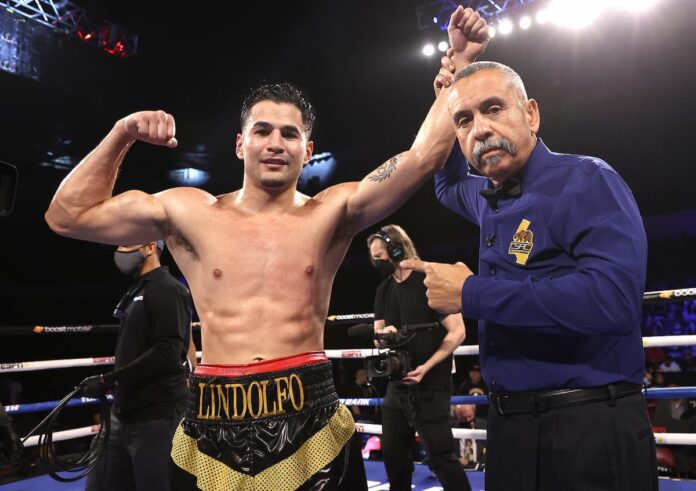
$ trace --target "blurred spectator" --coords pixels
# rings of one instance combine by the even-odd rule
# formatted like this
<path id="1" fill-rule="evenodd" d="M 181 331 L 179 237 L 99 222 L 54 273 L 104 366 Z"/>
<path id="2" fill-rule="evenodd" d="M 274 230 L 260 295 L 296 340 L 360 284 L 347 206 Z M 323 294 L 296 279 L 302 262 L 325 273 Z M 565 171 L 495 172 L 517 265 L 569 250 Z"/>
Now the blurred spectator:
<path id="1" fill-rule="evenodd" d="M 661 372 L 655 372 L 653 378 L 653 385 L 656 387 L 665 387 L 666 385 L 665 377 L 663 373 Z"/>
<path id="2" fill-rule="evenodd" d="M 682 316 L 684 321 L 688 323 L 692 323 L 692 324 L 696 323 L 696 300 L 691 300 L 683 302 L 683 307 Z"/>
<path id="3" fill-rule="evenodd" d="M 670 399 L 669 401 L 670 405 L 671 417 L 676 420 L 681 419 L 683 414 L 686 412 L 686 404 L 684 399 L 679 398 L 677 399 Z"/>
<path id="4" fill-rule="evenodd" d="M 665 356 L 664 349 L 660 347 L 655 347 L 651 348 L 647 348 L 645 351 L 646 360 L 646 364 L 651 365 L 655 367 L 659 366 L 664 360 Z"/>
<path id="5" fill-rule="evenodd" d="M 473 365 L 469 370 L 468 378 L 461 384 L 457 392 L 462 395 L 487 395 L 487 387 L 482 378 L 479 365 Z"/>
<path id="6" fill-rule="evenodd" d="M 680 363 L 682 371 L 688 372 L 692 372 L 696 371 L 696 361 L 693 356 L 692 348 L 688 348 L 683 351 L 682 355 L 682 359 Z"/>
<path id="7" fill-rule="evenodd" d="M 681 368 L 677 362 L 670 357 L 666 357 L 664 361 L 659 365 L 658 370 L 661 372 L 680 372 Z"/>
<path id="8" fill-rule="evenodd" d="M 460 440 L 459 458 L 460 462 L 465 469 L 482 470 L 485 459 L 485 440 L 465 439 Z M 465 404 L 452 406 L 452 412 L 454 420 L 454 428 L 480 429 L 486 429 L 486 420 L 476 417 L 477 406 L 473 404 Z"/>
<path id="9" fill-rule="evenodd" d="M 652 421 L 653 427 L 660 427 L 668 433 L 696 433 L 696 401 L 692 399 L 688 400 L 682 399 L 658 399 Z M 673 461 L 667 466 L 664 460 L 660 464 L 665 467 L 673 467 L 677 476 L 687 477 L 696 475 L 696 447 L 675 445 L 668 447 L 673 456 Z M 670 388 L 677 384 L 669 383 Z"/>
<path id="10" fill-rule="evenodd" d="M 644 382 L 643 382 L 646 387 L 651 387 L 653 384 L 653 376 L 654 378 L 652 371 L 646 368 L 644 376 Z"/>
<path id="11" fill-rule="evenodd" d="M 473 365 L 469 370 L 468 377 L 460 386 L 457 393 L 461 395 L 472 396 L 487 395 L 487 387 L 482 378 L 479 365 Z M 484 405 L 479 408 L 479 417 L 483 418 L 487 417 L 488 406 Z"/>
<path id="12" fill-rule="evenodd" d="M 377 398 L 379 396 L 373 386 L 369 383 L 365 369 L 360 368 L 355 371 L 353 383 L 347 387 L 346 393 L 346 397 L 353 398 Z M 350 407 L 356 421 L 379 422 L 379 416 L 377 412 L 377 408 L 373 406 L 358 406 L 354 405 Z"/>

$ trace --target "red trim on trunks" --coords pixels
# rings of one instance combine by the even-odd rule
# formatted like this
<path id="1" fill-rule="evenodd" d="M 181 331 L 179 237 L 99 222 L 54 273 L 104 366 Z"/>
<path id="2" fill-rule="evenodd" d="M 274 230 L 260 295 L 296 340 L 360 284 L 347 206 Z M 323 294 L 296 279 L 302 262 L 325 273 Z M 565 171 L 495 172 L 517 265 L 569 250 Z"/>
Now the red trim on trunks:
<path id="1" fill-rule="evenodd" d="M 230 365 L 216 364 L 199 364 L 194 371 L 194 375 L 236 377 L 285 370 L 302 366 L 317 364 L 329 361 L 324 352 L 309 352 L 296 355 L 266 360 L 248 364 L 234 364 Z"/>

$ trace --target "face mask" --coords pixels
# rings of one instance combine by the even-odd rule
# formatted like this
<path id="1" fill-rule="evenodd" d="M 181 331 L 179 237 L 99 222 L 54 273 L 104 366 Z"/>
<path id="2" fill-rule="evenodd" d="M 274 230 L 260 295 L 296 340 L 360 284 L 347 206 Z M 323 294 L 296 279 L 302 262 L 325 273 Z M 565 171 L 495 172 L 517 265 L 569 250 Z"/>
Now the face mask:
<path id="1" fill-rule="evenodd" d="M 393 263 L 387 260 L 380 260 L 374 260 L 374 266 L 377 271 L 381 277 L 386 278 L 393 274 L 395 270 Z"/>
<path id="2" fill-rule="evenodd" d="M 137 275 L 145 261 L 145 257 L 140 254 L 140 248 L 129 252 L 114 251 L 114 262 L 118 269 L 124 274 L 132 276 Z"/>

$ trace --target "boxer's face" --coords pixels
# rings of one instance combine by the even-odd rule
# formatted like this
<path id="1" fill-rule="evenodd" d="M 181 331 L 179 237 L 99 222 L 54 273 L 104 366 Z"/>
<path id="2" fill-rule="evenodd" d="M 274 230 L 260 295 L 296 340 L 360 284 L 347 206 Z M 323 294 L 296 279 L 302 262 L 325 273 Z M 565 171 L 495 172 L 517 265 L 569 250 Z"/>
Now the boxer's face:
<path id="1" fill-rule="evenodd" d="M 307 163 L 312 154 L 313 142 L 309 141 L 305 132 L 300 110 L 292 104 L 261 101 L 253 106 L 241 134 L 237 135 L 236 155 L 245 162 L 245 179 L 249 178 L 255 183 L 265 188 L 285 188 L 296 185 L 303 166 Z"/>
<path id="2" fill-rule="evenodd" d="M 539 115 L 537 103 L 532 99 L 526 101 L 513 84 L 506 78 L 505 74 L 497 70 L 483 70 L 456 82 L 449 99 L 449 110 L 455 123 L 457 139 L 468 161 L 483 175 L 489 178 L 497 184 L 501 183 L 520 169 L 526 162 L 536 142 L 536 133 L 539 128 Z"/>

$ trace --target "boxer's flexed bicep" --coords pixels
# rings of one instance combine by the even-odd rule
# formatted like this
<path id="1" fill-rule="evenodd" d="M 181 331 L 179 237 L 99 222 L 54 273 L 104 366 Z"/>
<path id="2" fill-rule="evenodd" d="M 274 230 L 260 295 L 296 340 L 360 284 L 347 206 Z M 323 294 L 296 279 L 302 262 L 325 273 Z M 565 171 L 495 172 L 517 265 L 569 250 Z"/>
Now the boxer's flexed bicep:
<path id="1" fill-rule="evenodd" d="M 168 222 L 164 201 L 161 195 L 152 195 L 136 190 L 130 190 L 112 197 L 96 205 L 86 209 L 76 217 L 69 230 L 61 231 L 55 230 L 62 235 L 79 239 L 115 245 L 137 245 L 164 238 L 162 232 Z"/>
<path id="2" fill-rule="evenodd" d="M 176 144 L 174 118 L 163 111 L 141 111 L 130 115 L 118 121 L 104 139 L 64 179 L 53 198 L 45 215 L 49 227 L 58 234 L 79 239 L 119 245 L 134 245 L 161 238 L 160 229 L 168 221 L 165 204 L 166 193 L 152 195 L 138 191 L 130 191 L 114 196 L 112 195 L 119 169 L 129 148 L 137 141 L 174 148 Z"/>

